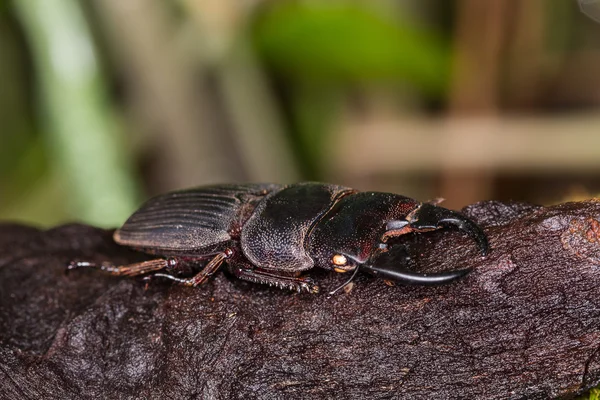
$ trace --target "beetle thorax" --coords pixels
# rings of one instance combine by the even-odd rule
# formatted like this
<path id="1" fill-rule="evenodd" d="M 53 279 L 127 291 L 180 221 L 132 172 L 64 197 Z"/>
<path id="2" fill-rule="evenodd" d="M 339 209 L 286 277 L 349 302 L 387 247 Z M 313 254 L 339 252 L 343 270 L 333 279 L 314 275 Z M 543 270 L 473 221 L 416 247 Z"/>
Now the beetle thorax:
<path id="1" fill-rule="evenodd" d="M 386 231 L 386 225 L 389 220 L 403 218 L 410 210 L 414 209 L 415 201 L 405 197 L 393 194 L 373 192 L 362 192 L 353 194 L 340 199 L 335 205 L 315 226 L 311 232 L 307 242 L 307 247 L 310 255 L 315 261 L 315 265 L 322 268 L 352 270 L 357 266 L 367 262 L 377 253 L 381 250 L 383 238 Z M 337 256 L 344 256 L 347 262 L 343 269 L 335 263 Z"/>
<path id="2" fill-rule="evenodd" d="M 339 198 L 352 189 L 334 185 L 311 183 L 304 183 L 292 185 L 269 195 L 260 202 L 242 229 L 241 240 L 242 250 L 251 263 L 263 269 L 282 271 L 303 271 L 314 267 L 314 261 L 306 249 L 305 240 L 311 229 L 328 211 Z"/>

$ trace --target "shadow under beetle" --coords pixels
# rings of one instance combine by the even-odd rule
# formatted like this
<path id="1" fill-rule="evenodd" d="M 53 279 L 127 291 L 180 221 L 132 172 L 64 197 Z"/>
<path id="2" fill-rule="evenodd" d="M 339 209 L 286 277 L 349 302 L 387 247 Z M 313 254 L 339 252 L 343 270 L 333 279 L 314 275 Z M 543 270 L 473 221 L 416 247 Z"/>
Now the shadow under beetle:
<path id="1" fill-rule="evenodd" d="M 317 267 L 342 273 L 361 270 L 382 278 L 408 284 L 433 285 L 451 282 L 469 273 L 469 268 L 434 274 L 425 274 L 379 266 L 375 262 L 378 256 L 388 251 L 387 240 L 412 232 L 426 232 L 453 225 L 474 239 L 484 256 L 489 248 L 487 239 L 481 228 L 469 219 L 456 212 L 428 203 L 421 203 L 401 195 L 377 192 L 360 192 L 347 187 L 320 183 L 298 183 L 293 185 L 261 184 L 221 185 L 201 187 L 167 193 L 150 199 L 114 233 L 114 240 L 119 244 L 162 257 L 147 261 L 119 266 L 109 263 L 72 262 L 68 268 L 91 267 L 98 268 L 119 276 L 134 276 L 155 272 L 151 276 L 167 278 L 188 286 L 197 286 L 203 283 L 225 263 L 229 271 L 240 279 L 294 290 L 315 293 L 320 289 L 310 277 L 299 276 L 302 272 Z M 183 273 L 199 267 L 203 268 L 195 275 L 188 278 L 178 277 Z M 175 273 L 179 276 L 156 272 L 161 270 Z"/>

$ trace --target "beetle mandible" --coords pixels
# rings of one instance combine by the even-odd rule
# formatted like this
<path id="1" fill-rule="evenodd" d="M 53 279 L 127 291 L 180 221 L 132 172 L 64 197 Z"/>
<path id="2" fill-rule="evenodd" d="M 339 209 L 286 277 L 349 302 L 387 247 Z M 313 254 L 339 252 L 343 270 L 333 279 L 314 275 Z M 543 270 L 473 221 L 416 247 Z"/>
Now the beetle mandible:
<path id="1" fill-rule="evenodd" d="M 288 185 L 270 184 L 250 184 L 205 186 L 163 194 L 149 200 L 126 221 L 114 234 L 114 242 L 159 257 L 148 261 L 119 266 L 109 263 L 72 262 L 68 268 L 89 267 L 99 268 L 118 276 L 135 276 L 153 272 L 153 276 L 166 278 L 188 286 L 197 286 L 203 283 L 224 264 L 233 275 L 244 280 L 313 293 L 318 292 L 319 288 L 310 277 L 300 277 L 300 273 L 317 267 L 342 273 L 362 270 L 382 278 L 409 284 L 433 285 L 447 283 L 466 275 L 471 269 L 462 269 L 434 274 L 421 274 L 405 270 L 385 268 L 376 265 L 375 259 L 388 249 L 387 240 L 412 232 L 426 232 L 453 225 L 474 239 L 482 254 L 486 254 L 489 248 L 486 236 L 478 225 L 459 213 L 428 203 L 422 203 L 401 195 L 378 192 L 362 192 L 346 187 L 330 184 L 308 182 Z M 178 275 L 195 267 L 203 267 L 196 275 L 186 278 L 165 273 L 167 271 Z"/>

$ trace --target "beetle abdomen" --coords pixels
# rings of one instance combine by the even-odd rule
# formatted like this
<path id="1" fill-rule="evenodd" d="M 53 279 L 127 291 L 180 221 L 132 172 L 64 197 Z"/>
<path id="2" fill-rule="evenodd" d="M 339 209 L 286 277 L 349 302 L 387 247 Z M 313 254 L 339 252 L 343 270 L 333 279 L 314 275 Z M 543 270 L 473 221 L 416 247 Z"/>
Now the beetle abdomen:
<path id="1" fill-rule="evenodd" d="M 311 227 L 316 222 L 330 209 L 337 199 L 348 193 L 352 193 L 353 189 L 336 185 L 316 183 L 300 183 L 272 193 L 263 199 L 256 207 L 254 212 L 244 225 L 241 236 L 241 244 L 245 255 L 253 264 L 261 268 L 282 271 L 300 271 L 309 269 L 314 266 L 314 262 L 305 249 L 304 241 Z"/>
<path id="2" fill-rule="evenodd" d="M 150 249 L 154 252 L 165 250 L 190 251 L 216 245 L 231 239 L 231 230 L 240 216 L 240 211 L 244 205 L 248 203 L 248 197 L 257 197 L 261 198 L 274 190 L 279 189 L 281 185 L 261 184 L 249 184 L 247 185 L 225 185 L 201 187 L 163 194 L 149 200 L 125 222 L 123 226 L 115 232 L 114 239 L 117 243 L 141 249 Z"/>

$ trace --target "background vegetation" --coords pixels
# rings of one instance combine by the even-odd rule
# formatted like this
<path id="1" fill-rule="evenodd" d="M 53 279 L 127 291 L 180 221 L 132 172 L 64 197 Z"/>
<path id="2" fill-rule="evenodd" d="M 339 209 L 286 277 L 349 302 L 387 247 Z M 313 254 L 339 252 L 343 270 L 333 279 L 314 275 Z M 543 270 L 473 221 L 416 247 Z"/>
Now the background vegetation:
<path id="1" fill-rule="evenodd" d="M 25 221 L 45 227 L 76 220 L 106 227 L 116 227 L 148 196 L 172 189 L 216 182 L 326 180 L 368 190 L 394 191 L 421 199 L 446 198 L 445 206 L 457 208 L 474 201 L 495 198 L 547 203 L 588 196 L 600 190 L 600 24 L 582 14 L 576 1 L 560 0 L 430 0 L 278 1 L 256 0 L 126 0 L 13 0 L 0 3 L 0 219 Z"/>

